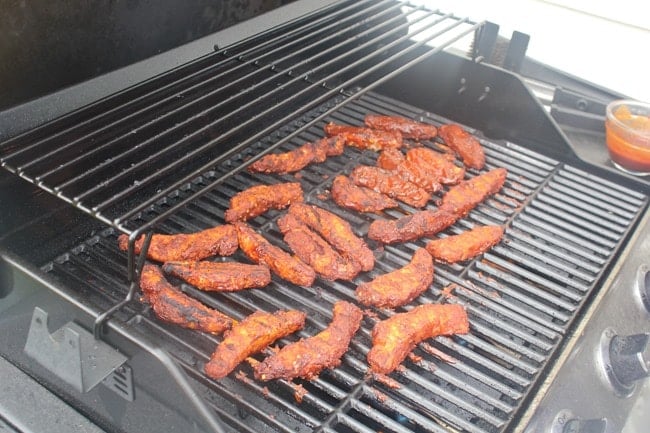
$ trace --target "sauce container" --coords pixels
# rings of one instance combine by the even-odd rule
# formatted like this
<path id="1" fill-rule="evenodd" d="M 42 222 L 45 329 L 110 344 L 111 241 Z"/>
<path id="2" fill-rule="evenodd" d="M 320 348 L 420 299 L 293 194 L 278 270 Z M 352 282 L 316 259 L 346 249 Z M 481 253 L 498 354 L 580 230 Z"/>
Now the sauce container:
<path id="1" fill-rule="evenodd" d="M 610 103 L 606 110 L 606 142 L 610 157 L 616 167 L 627 173 L 640 176 L 650 175 L 650 104 L 629 100 L 618 100 Z"/>

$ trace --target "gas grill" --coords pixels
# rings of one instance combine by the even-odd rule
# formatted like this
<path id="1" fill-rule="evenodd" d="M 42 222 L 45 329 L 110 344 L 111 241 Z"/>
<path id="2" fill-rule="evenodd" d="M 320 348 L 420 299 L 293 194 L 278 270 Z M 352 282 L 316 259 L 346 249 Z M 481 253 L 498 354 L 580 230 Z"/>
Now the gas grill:
<path id="1" fill-rule="evenodd" d="M 95 426 L 110 431 L 442 432 L 616 432 L 622 428 L 638 393 L 635 381 L 647 375 L 646 361 L 650 286 L 648 198 L 650 182 L 581 159 L 566 132 L 567 111 L 555 103 L 550 114 L 533 92 L 531 80 L 481 61 L 492 25 L 406 3 L 388 1 L 341 1 L 204 55 L 86 105 L 87 95 L 77 95 L 84 104 L 45 123 L 31 103 L 0 116 L 6 132 L 0 148 L 3 233 L 0 302 L 0 353 L 5 360 L 40 383 Z M 134 239 L 156 233 L 189 233 L 223 223 L 230 196 L 253 185 L 300 181 L 307 201 L 344 217 L 361 237 L 375 218 L 396 218 L 416 211 L 406 205 L 380 214 L 362 214 L 340 208 L 328 197 L 332 179 L 359 164 L 374 165 L 377 153 L 353 148 L 292 175 L 251 174 L 245 167 L 269 152 L 284 152 L 321 137 L 327 121 L 360 126 L 367 113 L 398 115 L 436 125 L 459 122 L 479 138 L 486 151 L 488 169 L 504 166 L 509 171 L 505 187 L 443 233 L 456 234 L 476 225 L 497 224 L 506 226 L 504 241 L 477 259 L 456 265 L 436 264 L 434 284 L 401 312 L 421 303 L 458 303 L 467 307 L 472 332 L 423 342 L 387 381 L 368 374 L 366 360 L 373 324 L 395 312 L 379 309 L 366 316 L 340 366 L 312 380 L 257 382 L 247 362 L 222 381 L 209 380 L 202 368 L 222 338 L 162 323 L 139 297 L 137 274 L 145 259 L 134 253 Z M 312 288 L 298 287 L 275 277 L 267 288 L 231 293 L 207 293 L 172 279 L 185 293 L 238 320 L 257 310 L 297 309 L 308 313 L 305 329 L 278 342 L 280 346 L 317 333 L 329 324 L 333 304 L 340 299 L 354 301 L 355 285 L 405 265 L 423 240 L 384 247 L 370 242 L 378 261 L 374 269 L 350 282 L 317 280 Z M 275 221 L 283 212 L 271 210 L 249 223 L 275 245 L 285 247 Z M 20 430 L 20 422 L 6 414 L 26 412 L 4 401 L 0 407 L 7 426 Z M 453 48 L 469 38 L 475 40 L 473 52 L 464 55 Z M 129 252 L 117 249 L 117 235 L 129 234 Z M 442 152 L 439 141 L 427 141 L 424 145 Z M 232 259 L 247 262 L 239 251 Z M 590 131 L 579 137 L 598 136 Z"/>

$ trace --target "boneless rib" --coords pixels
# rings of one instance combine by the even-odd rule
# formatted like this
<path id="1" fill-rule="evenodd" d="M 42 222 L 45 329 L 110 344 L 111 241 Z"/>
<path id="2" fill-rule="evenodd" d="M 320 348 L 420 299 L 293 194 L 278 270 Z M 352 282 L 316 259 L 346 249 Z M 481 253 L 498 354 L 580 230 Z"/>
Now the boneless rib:
<path id="1" fill-rule="evenodd" d="M 442 335 L 465 334 L 469 332 L 469 323 L 467 314 L 463 306 L 450 304 L 428 304 L 418 306 L 407 312 L 397 314 L 376 324 L 372 332 L 372 347 L 367 356 L 370 369 L 373 373 L 389 374 L 400 364 L 419 342 L 431 338 Z"/>
<path id="2" fill-rule="evenodd" d="M 140 285 L 144 295 L 144 300 L 150 304 L 156 316 L 163 321 L 191 329 L 214 333 L 220 333 L 230 328 L 233 323 L 232 319 L 188 296 L 172 285 L 165 279 L 159 267 L 151 264 L 145 264 L 141 272 Z"/>
<path id="3" fill-rule="evenodd" d="M 306 317 L 305 313 L 293 310 L 269 313 L 258 310 L 233 326 L 231 330 L 225 333 L 223 341 L 217 346 L 205 368 L 206 375 L 214 379 L 220 379 L 226 376 L 236 368 L 246 358 L 264 349 L 273 342 L 302 328 Z"/>
<path id="4" fill-rule="evenodd" d="M 339 365 L 341 358 L 347 350 L 351 339 L 358 329 L 363 317 L 362 311 L 354 304 L 344 301 L 339 301 L 334 304 L 332 321 L 326 329 L 316 335 L 286 346 L 276 353 L 268 357 L 254 368 L 255 379 L 266 381 L 279 378 L 286 379 L 292 379 L 298 377 L 310 380 L 317 376 L 323 370 L 327 368 L 333 368 Z"/>

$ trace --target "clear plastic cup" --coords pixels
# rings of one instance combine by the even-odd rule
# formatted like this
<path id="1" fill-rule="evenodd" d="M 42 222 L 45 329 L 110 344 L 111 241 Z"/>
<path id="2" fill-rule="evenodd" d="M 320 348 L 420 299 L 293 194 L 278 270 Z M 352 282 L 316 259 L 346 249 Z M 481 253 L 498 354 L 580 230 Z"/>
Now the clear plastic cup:
<path id="1" fill-rule="evenodd" d="M 621 170 L 630 174 L 641 176 L 650 175 L 650 104 L 631 100 L 618 100 L 610 103 L 606 110 L 606 142 L 610 157 L 614 165 Z"/>

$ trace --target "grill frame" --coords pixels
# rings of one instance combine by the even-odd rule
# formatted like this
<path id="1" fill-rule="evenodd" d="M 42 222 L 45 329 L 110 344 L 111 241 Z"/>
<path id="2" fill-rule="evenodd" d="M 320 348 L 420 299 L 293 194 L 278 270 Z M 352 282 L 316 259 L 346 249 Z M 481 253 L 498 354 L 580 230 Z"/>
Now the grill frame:
<path id="1" fill-rule="evenodd" d="M 194 369 L 186 367 L 190 364 L 179 358 L 178 360 L 185 368 L 187 370 L 191 372 Z M 348 393 L 348 398 L 352 398 L 356 396 L 357 394 L 352 393 Z M 359 393 L 366 391 L 365 389 L 357 388 L 356 389 L 358 394 Z M 214 387 L 215 385 L 213 383 L 209 382 L 207 384 L 208 388 Z M 348 422 L 352 424 L 354 424 L 353 420 L 347 419 L 346 418 L 346 422 Z M 631 233 L 631 229 L 633 228 L 634 224 L 632 224 L 632 225 L 627 233 L 627 234 Z M 474 296 L 481 296 L 484 295 L 480 293 L 476 294 L 475 292 Z M 224 415 L 224 411 L 223 410 L 219 410 L 219 412 L 223 415 Z M 117 322 L 119 322 L 123 319 L 121 317 L 117 319 Z M 203 381 L 205 379 L 198 377 L 199 380 Z M 468 288 L 467 293 L 473 292 L 469 289 Z M 115 312 L 119 314 L 123 312 L 121 311 L 117 311 Z M 360 402 L 358 407 L 363 407 Z M 111 321 L 111 326 L 112 326 L 114 321 Z M 326 323 L 323 321 L 321 321 L 321 324 Z M 354 97 L 358 96 L 355 93 Z M 279 143 L 278 146 L 279 146 L 283 143 Z M 356 426 L 360 429 L 362 427 Z M 270 147 L 268 151 L 271 151 Z M 117 310 L 121 310 L 121 307 Z M 331 419 L 335 419 L 337 417 L 335 417 Z M 394 428 L 398 429 L 398 426 Z M 345 105 L 347 104 L 342 104 Z M 628 236 L 623 236 L 626 237 Z M 126 331 L 129 332 L 131 331 Z"/>
<path id="2" fill-rule="evenodd" d="M 554 357 L 577 316 L 576 312 L 588 301 L 616 253 L 610 251 L 604 260 L 596 260 L 589 266 L 589 260 L 582 257 L 575 258 L 580 269 L 575 272 L 575 276 L 584 277 L 590 269 L 598 268 L 600 276 L 592 278 L 587 289 L 576 286 L 573 291 L 555 287 L 551 281 L 534 281 L 525 283 L 526 275 L 539 276 L 543 270 L 533 268 L 518 272 L 523 275 L 518 283 L 504 267 L 505 277 L 494 273 L 498 267 L 506 265 L 505 259 L 518 260 L 514 254 L 521 250 L 501 252 L 498 246 L 496 251 L 484 255 L 483 260 L 475 260 L 466 267 L 436 265 L 436 282 L 417 302 L 459 302 L 469 307 L 473 332 L 478 332 L 477 336 L 454 338 L 440 338 L 423 346 L 432 348 L 415 350 L 418 355 L 445 353 L 463 361 L 448 365 L 444 362 L 436 362 L 429 358 L 421 368 L 407 360 L 407 369 L 397 375 L 403 383 L 415 383 L 419 387 L 433 386 L 433 395 L 443 395 L 462 406 L 469 404 L 465 400 L 425 379 L 417 371 L 438 375 L 457 386 L 463 382 L 448 371 L 460 368 L 463 372 L 460 376 L 469 378 L 479 384 L 478 388 L 468 387 L 478 401 L 489 401 L 501 415 L 491 415 L 473 407 L 494 423 L 501 423 L 500 428 L 486 431 L 507 431 L 533 390 L 539 386 L 539 377 L 552 366 Z M 381 420 L 385 428 L 391 427 L 397 432 L 418 431 L 414 424 L 430 431 L 445 431 L 438 423 L 423 416 L 420 409 L 409 408 L 417 394 L 406 385 L 401 391 L 394 391 L 371 379 L 361 377 L 359 371 L 364 368 L 363 357 L 369 346 L 369 332 L 373 322 L 366 319 L 363 329 L 352 344 L 351 353 L 346 354 L 343 368 L 326 373 L 313 383 L 297 382 L 306 386 L 310 392 L 305 398 L 306 403 L 330 412 L 322 419 L 302 410 L 301 406 L 290 408 L 293 388 L 290 382 L 283 381 L 270 385 L 256 383 L 249 374 L 230 376 L 223 384 L 202 377 L 201 366 L 209 354 L 193 347 L 189 360 L 173 343 L 168 343 L 170 351 L 191 377 L 228 398 L 243 411 L 259 417 L 265 416 L 261 409 L 267 399 L 273 404 L 282 408 L 281 413 L 289 412 L 316 431 L 346 431 L 337 422 L 348 423 L 353 430 L 366 431 L 354 420 L 363 410 L 368 411 L 372 406 L 376 420 L 365 419 L 365 424 Z M 525 163 L 511 173 L 505 193 L 499 194 L 445 233 L 452 234 L 473 224 L 499 222 L 509 225 L 507 245 L 523 239 L 509 236 L 521 211 L 512 211 L 513 207 L 534 208 L 536 201 L 545 204 L 539 197 L 550 184 L 566 182 L 584 183 L 585 172 L 549 158 L 510 143 L 496 143 L 483 139 L 488 153 L 488 166 L 510 160 L 508 168 L 515 167 L 524 160 L 530 166 L 537 166 L 541 174 L 527 170 Z M 328 305 L 341 298 L 352 300 L 353 284 L 346 283 L 320 284 L 314 289 L 291 290 L 289 295 L 281 295 L 283 289 L 288 289 L 286 284 L 275 280 L 269 292 L 258 292 L 249 299 L 246 293 L 229 295 L 216 301 L 214 297 L 186 285 L 180 285 L 194 297 L 238 319 L 242 318 L 256 308 L 271 310 L 282 308 L 299 308 L 290 300 L 294 298 L 312 313 L 308 329 L 281 341 L 280 345 L 310 335 L 325 327 L 328 321 Z M 196 180 L 197 185 L 191 185 L 175 200 L 182 202 L 196 190 L 201 190 L 234 166 L 240 169 L 237 174 L 226 177 L 220 188 L 210 190 L 180 211 L 170 216 L 160 228 L 165 232 L 174 232 L 175 228 L 198 229 L 205 225 L 219 223 L 228 204 L 227 197 L 236 191 L 256 183 L 270 183 L 293 180 L 293 175 L 249 175 L 242 168 L 252 161 L 251 155 L 256 155 L 271 142 L 279 142 L 275 134 L 268 139 L 233 156 L 233 163 L 224 162 L 225 167 Z M 306 188 L 308 200 L 345 216 L 361 232 L 369 221 L 380 216 L 360 216 L 336 208 L 319 197 L 338 170 L 348 170 L 357 163 L 370 163 L 375 156 L 372 152 L 362 152 L 348 148 L 342 163 L 335 158 L 303 170 L 299 181 L 319 183 Z M 158 323 L 145 308 L 141 310 L 130 304 L 120 309 L 120 320 L 136 322 L 155 334 L 162 332 L 173 342 L 188 338 L 185 330 L 173 331 Z M 331 120 L 357 124 L 364 109 L 373 106 L 387 110 L 393 105 L 388 98 L 368 94 L 357 104 L 347 104 L 334 113 Z M 374 271 L 358 279 L 365 280 L 376 274 L 404 265 L 408 260 L 417 242 L 395 247 L 388 246 Z M 281 213 L 272 211 L 251 221 L 252 226 L 265 233 L 272 242 L 281 245 L 281 236 L 274 227 L 274 222 Z M 293 130 L 289 127 L 279 134 L 294 137 L 275 150 L 289 150 L 318 133 L 320 127 L 313 127 L 296 137 L 291 136 Z M 395 419 L 385 418 L 391 411 L 382 407 L 383 403 L 412 415 L 412 430 L 400 425 Z M 445 120 L 420 111 L 403 112 L 404 104 L 394 113 L 441 123 Z M 446 422 L 456 423 L 456 427 L 478 432 L 483 430 L 449 413 Z M 519 342 L 512 343 L 492 330 L 488 322 L 498 316 L 502 317 L 499 329 Z M 647 202 L 643 206 L 640 202 L 636 212 L 617 244 L 620 249 L 624 238 L 629 234 Z M 582 247 L 573 245 L 575 250 L 593 249 L 592 256 L 597 258 L 606 250 L 584 239 Z M 442 289 L 450 282 L 458 286 L 453 297 L 446 298 Z M 189 345 L 201 348 L 217 343 L 219 338 L 210 338 Z M 495 387 L 503 393 L 501 398 L 495 398 L 479 391 Z M 103 247 L 115 249 L 115 232 L 111 232 Z M 516 292 L 521 286 L 533 291 L 526 303 L 520 299 L 527 294 Z M 524 358 L 519 360 L 495 347 L 501 347 L 506 351 L 518 350 Z M 338 396 L 339 404 L 327 406 L 325 395 Z M 400 210 L 388 212 L 394 217 L 412 211 L 407 206 Z M 210 406 L 231 423 L 236 422 L 220 408 Z M 554 302 L 568 310 L 564 313 L 548 307 Z M 402 392 L 409 404 L 389 394 Z M 522 309 L 531 298 L 538 303 Z M 580 212 L 585 200 L 584 197 L 575 209 Z M 265 422 L 272 424 L 280 421 L 266 417 Z M 247 399 L 237 400 L 236 394 L 247 395 Z M 120 285 L 107 280 L 102 286 Z M 172 205 L 161 202 L 161 211 Z M 507 404 L 501 400 L 505 397 L 516 403 Z M 531 345 L 531 350 L 522 346 L 521 341 Z M 463 342 L 474 349 L 465 349 L 459 341 Z M 590 196 L 601 194 L 589 189 Z M 483 371 L 487 364 L 492 375 Z M 271 392 L 265 394 L 264 386 L 271 388 Z M 528 219 L 520 222 L 535 226 Z M 491 274 L 484 278 L 480 276 L 482 272 Z M 315 110 L 312 116 L 318 116 L 319 110 Z M 385 317 L 386 312 L 380 311 L 380 316 Z M 129 283 L 122 280 L 123 288 Z M 512 196 L 523 198 L 519 202 Z M 520 231 L 524 231 L 523 227 L 514 227 Z M 514 182 L 521 184 L 513 189 Z M 435 368 L 429 373 L 426 368 Z M 382 404 L 377 401 L 387 398 Z M 308 118 L 298 122 L 304 124 Z M 604 180 L 603 185 L 612 183 Z"/>

